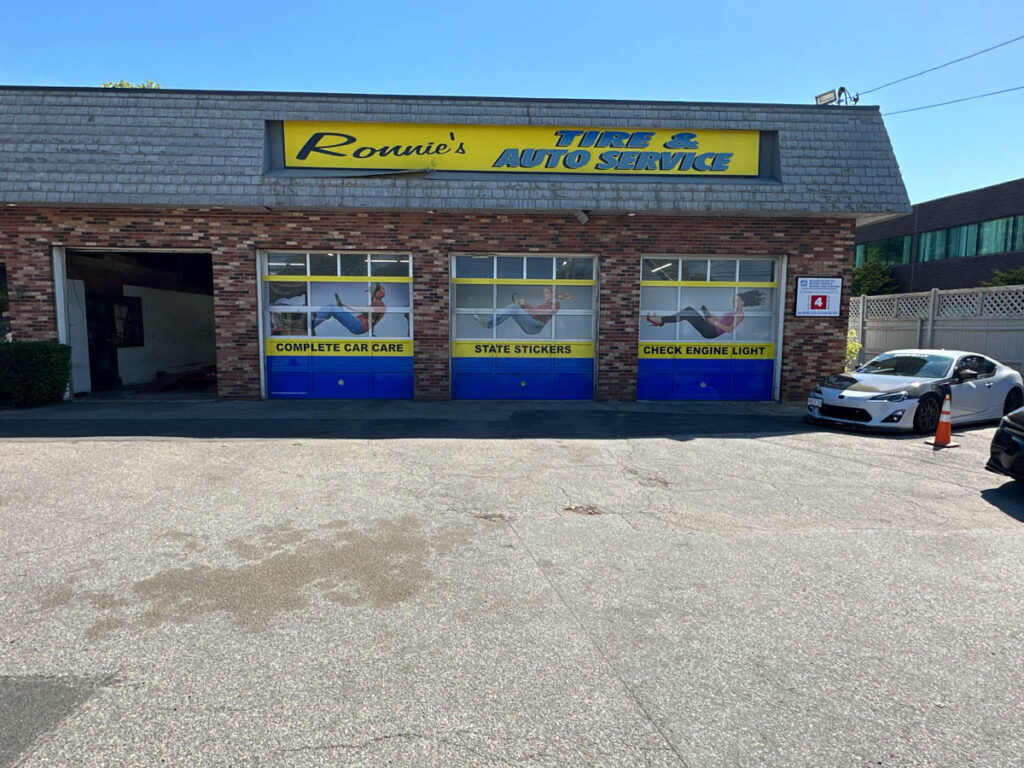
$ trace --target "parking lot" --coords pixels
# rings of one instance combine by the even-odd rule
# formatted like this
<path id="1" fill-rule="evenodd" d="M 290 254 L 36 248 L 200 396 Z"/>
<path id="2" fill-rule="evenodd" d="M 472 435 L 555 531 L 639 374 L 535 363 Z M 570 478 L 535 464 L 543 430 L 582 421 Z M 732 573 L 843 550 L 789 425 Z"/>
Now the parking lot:
<path id="1" fill-rule="evenodd" d="M 960 448 L 935 451 L 920 438 L 869 435 L 805 425 L 798 406 L 462 404 L 78 403 L 28 412 L 0 411 L 0 766 L 451 766 L 883 766 L 1018 765 L 1024 744 L 1024 487 L 983 470 L 994 426 L 953 431 Z"/>

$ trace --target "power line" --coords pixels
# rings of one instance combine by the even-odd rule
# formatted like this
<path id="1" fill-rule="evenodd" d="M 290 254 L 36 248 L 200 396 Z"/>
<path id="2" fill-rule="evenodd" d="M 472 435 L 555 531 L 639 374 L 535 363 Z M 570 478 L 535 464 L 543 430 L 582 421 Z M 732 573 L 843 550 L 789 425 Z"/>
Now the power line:
<path id="1" fill-rule="evenodd" d="M 1024 34 L 1012 39 L 962 57 L 953 60 L 925 70 L 921 72 L 901 78 L 877 87 L 859 93 L 858 96 L 865 95 L 895 84 L 909 80 L 951 65 L 977 56 L 1007 45 L 1020 40 L 1024 39 Z"/>
<path id="2" fill-rule="evenodd" d="M 1024 85 L 998 91 L 967 97 L 939 103 L 907 109 L 892 112 L 882 113 L 882 116 L 890 116 L 910 112 L 924 110 L 947 105 L 978 99 L 1010 92 L 1024 89 Z"/>

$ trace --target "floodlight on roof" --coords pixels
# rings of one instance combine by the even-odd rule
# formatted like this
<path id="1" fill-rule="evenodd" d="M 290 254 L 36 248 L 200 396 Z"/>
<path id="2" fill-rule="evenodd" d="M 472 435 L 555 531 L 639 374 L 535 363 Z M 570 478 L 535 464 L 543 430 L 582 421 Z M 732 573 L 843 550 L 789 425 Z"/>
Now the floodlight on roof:
<path id="1" fill-rule="evenodd" d="M 851 94 L 849 90 L 842 86 L 837 89 L 830 90 L 815 97 L 815 101 L 817 105 L 832 105 L 845 106 L 856 105 L 859 100 L 859 94 Z"/>

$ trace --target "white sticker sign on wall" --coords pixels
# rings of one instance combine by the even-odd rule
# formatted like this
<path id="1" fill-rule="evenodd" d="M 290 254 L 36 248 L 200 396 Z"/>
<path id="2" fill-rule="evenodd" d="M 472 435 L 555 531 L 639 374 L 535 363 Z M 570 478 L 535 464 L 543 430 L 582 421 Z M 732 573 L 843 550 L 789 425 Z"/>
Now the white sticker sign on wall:
<path id="1" fill-rule="evenodd" d="M 797 281 L 795 307 L 795 316 L 806 316 L 838 317 L 840 313 L 840 306 L 842 287 L 842 278 L 808 277 L 798 277 Z"/>

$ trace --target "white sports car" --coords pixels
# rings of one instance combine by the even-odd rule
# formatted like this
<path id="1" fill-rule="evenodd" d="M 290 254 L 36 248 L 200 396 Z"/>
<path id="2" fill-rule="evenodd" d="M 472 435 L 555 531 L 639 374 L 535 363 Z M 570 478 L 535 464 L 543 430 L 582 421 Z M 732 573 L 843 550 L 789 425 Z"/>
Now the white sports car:
<path id="1" fill-rule="evenodd" d="M 908 349 L 885 352 L 848 374 L 834 374 L 821 381 L 813 390 L 807 400 L 808 418 L 815 421 L 873 428 L 932 433 L 937 428 L 945 395 L 951 395 L 951 421 L 955 424 L 995 420 L 1024 404 L 1024 384 L 1020 373 L 983 355 L 961 351 Z"/>

